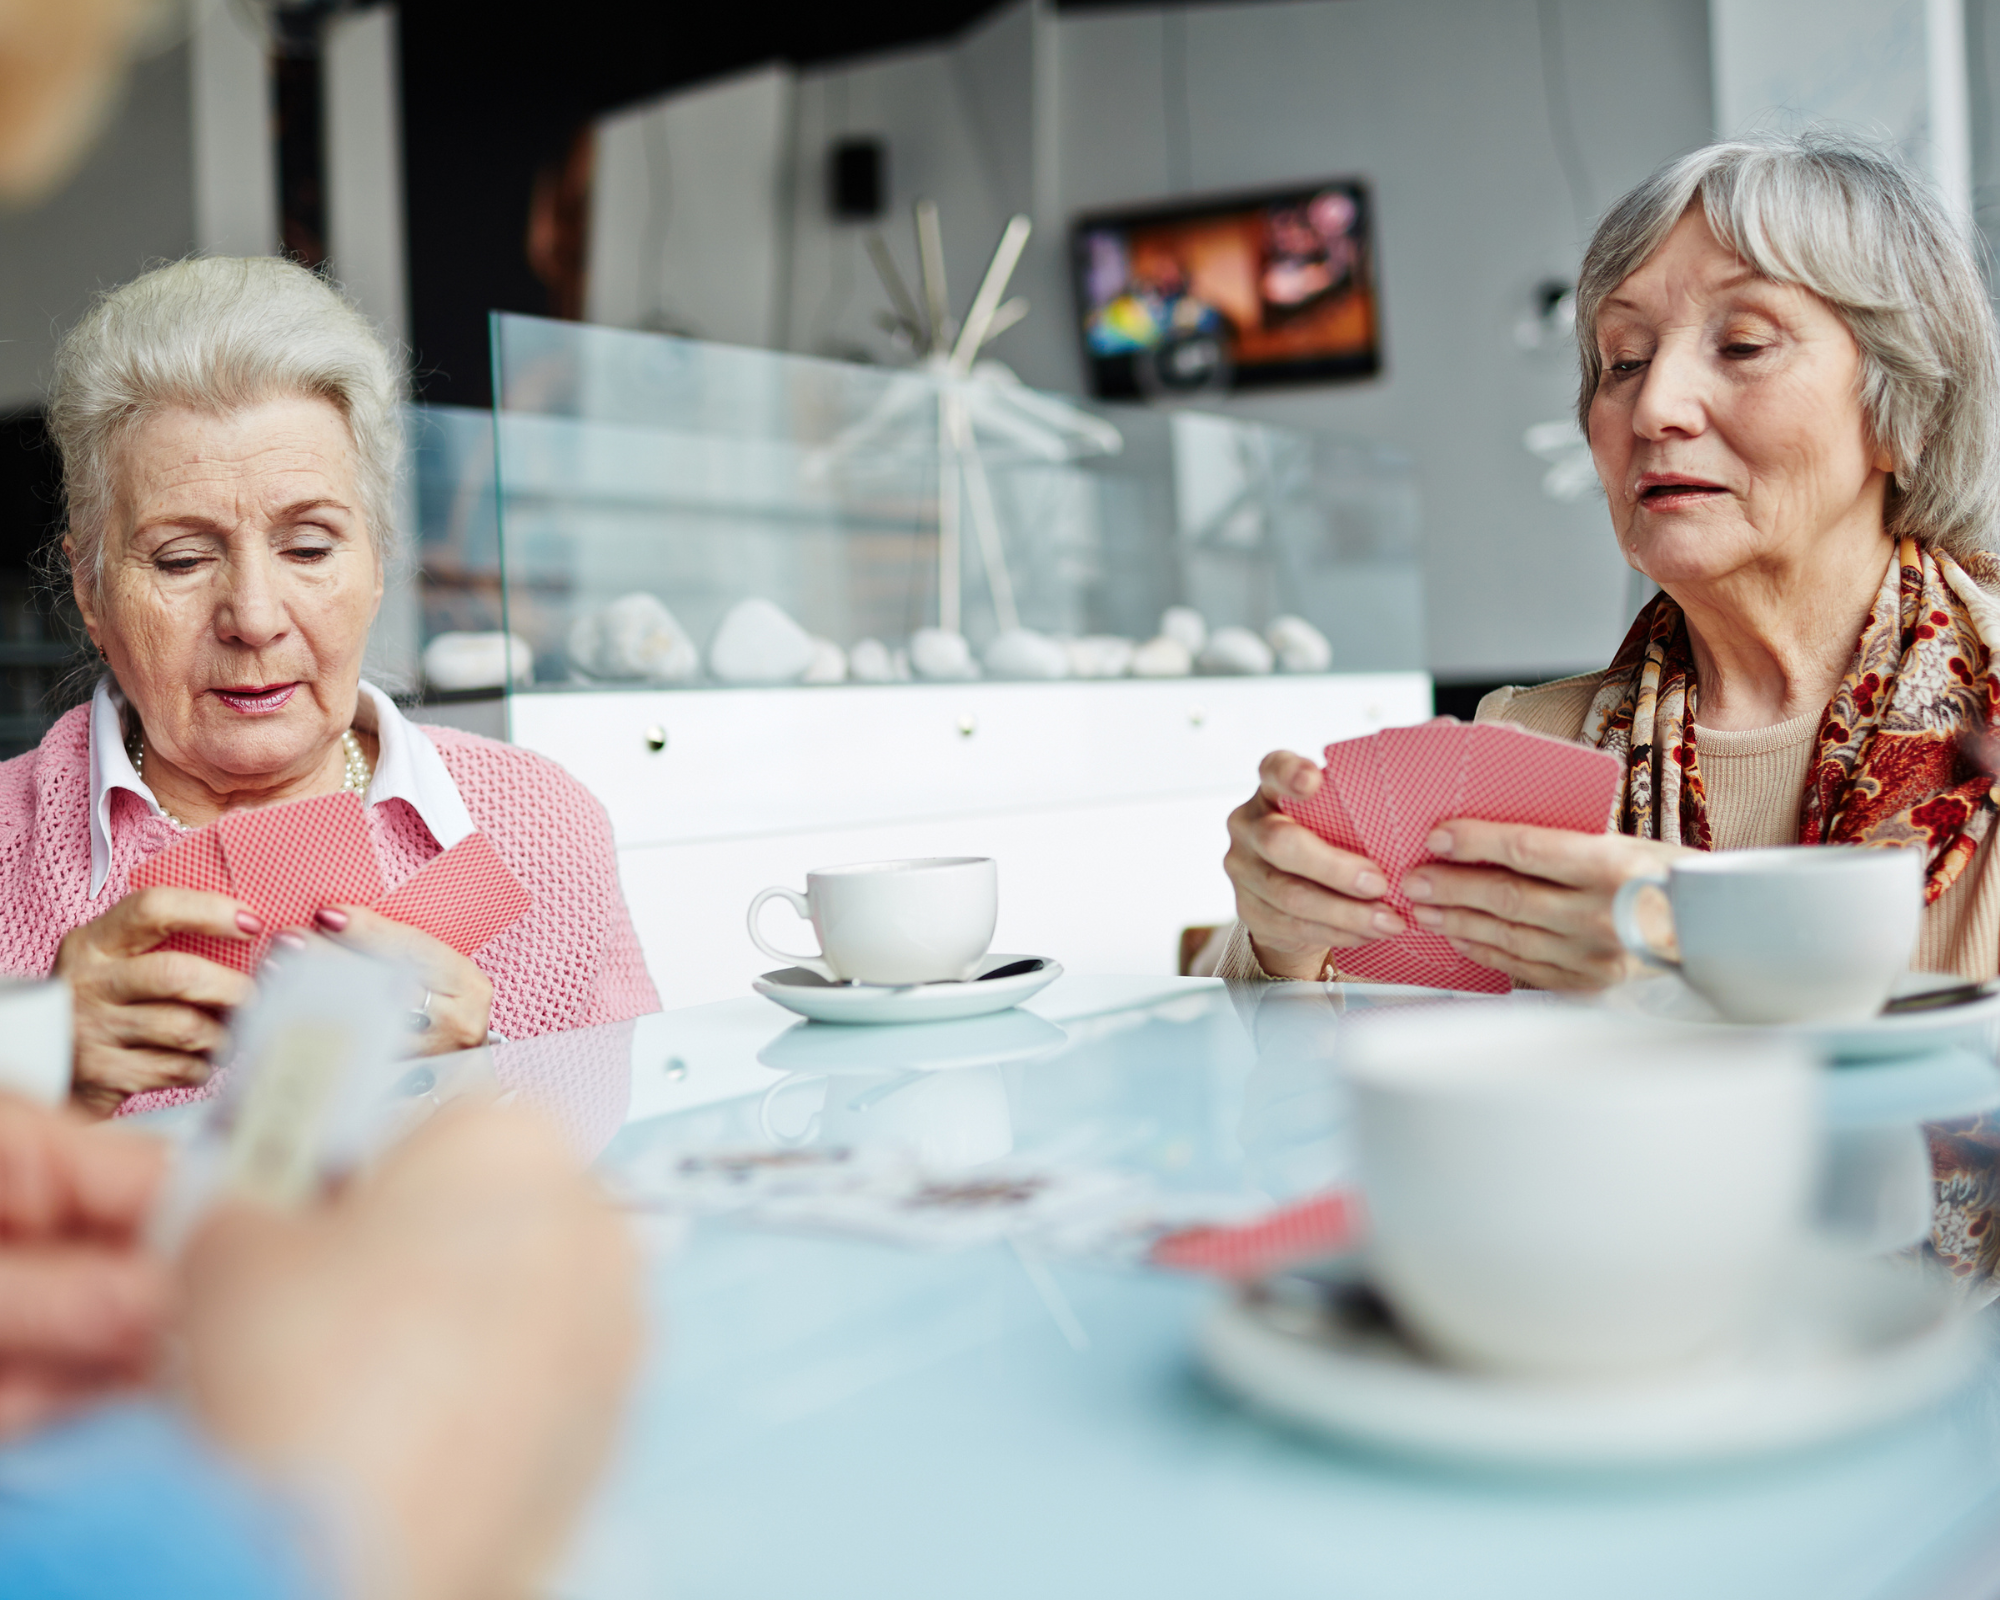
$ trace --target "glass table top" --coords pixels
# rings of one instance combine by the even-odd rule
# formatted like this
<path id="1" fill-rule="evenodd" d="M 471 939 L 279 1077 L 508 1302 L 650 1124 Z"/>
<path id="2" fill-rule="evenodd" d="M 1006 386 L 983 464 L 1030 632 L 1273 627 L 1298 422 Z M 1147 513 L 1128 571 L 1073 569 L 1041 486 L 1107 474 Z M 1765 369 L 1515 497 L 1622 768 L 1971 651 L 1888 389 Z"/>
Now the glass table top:
<path id="1" fill-rule="evenodd" d="M 2000 1553 L 2000 1362 L 1946 1406 L 1842 1444 L 1726 1469 L 1564 1477 L 1448 1468 L 1378 1455 L 1261 1420 L 1211 1386 L 1195 1357 L 1195 1329 L 1225 1290 L 1199 1278 L 1039 1255 L 1002 1241 L 949 1251 L 757 1230 L 730 1217 L 645 1214 L 655 1343 L 618 1460 L 574 1546 L 556 1592 L 568 1597 L 845 1595 L 906 1596 L 1337 1594 L 1342 1596 L 1901 1597 L 1985 1594 Z M 635 1191 L 682 1154 L 841 1142 L 922 1149 L 935 1161 L 1007 1160 L 1117 1169 L 1168 1195 L 1238 1193 L 1274 1204 L 1339 1181 L 1347 1168 L 1342 1100 L 1328 1062 L 1340 1022 L 1324 991 L 1296 985 L 1233 997 L 1214 981 L 1070 977 L 1015 1012 L 973 1022 L 894 1031 L 806 1025 L 755 996 L 498 1049 L 492 1069 L 504 1086 L 549 1104 L 614 1185 Z"/>

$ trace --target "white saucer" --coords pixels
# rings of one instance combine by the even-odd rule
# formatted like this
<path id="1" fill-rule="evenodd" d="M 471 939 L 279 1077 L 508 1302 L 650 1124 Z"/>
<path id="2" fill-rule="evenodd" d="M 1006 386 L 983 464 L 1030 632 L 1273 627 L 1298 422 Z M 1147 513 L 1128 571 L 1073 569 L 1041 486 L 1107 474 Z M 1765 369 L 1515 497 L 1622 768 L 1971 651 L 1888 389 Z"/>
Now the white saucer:
<path id="1" fill-rule="evenodd" d="M 1262 1411 L 1354 1443 L 1402 1455 L 1484 1466 L 1549 1470 L 1656 1469 L 1725 1461 L 1798 1449 L 1891 1422 L 1947 1396 L 1967 1378 L 1981 1353 L 1973 1319 L 1958 1310 L 1949 1289 L 1908 1266 L 1842 1261 L 1796 1299 L 1786 1319 L 1739 1356 L 1627 1386 L 1565 1385 L 1506 1379 L 1438 1365 L 1380 1327 L 1357 1326 L 1305 1299 L 1269 1298 L 1278 1287 L 1220 1306 L 1201 1331 L 1202 1354 L 1219 1382 Z"/>
<path id="2" fill-rule="evenodd" d="M 1771 1031 L 1798 1039 L 1837 1062 L 1869 1062 L 1910 1056 L 1956 1045 L 1986 1046 L 2000 1020 L 2000 992 L 1977 1000 L 1932 1010 L 1881 1016 L 1858 1022 L 1766 1025 Z M 1633 980 L 1604 991 L 1603 1003 L 1667 1021 L 1724 1025 L 1719 1012 L 1675 974 Z M 1942 974 L 1910 973 L 1898 981 L 1894 994 L 1899 997 L 1957 985 L 1965 980 Z"/>
<path id="3" fill-rule="evenodd" d="M 946 1021 L 985 1015 L 1014 1007 L 1052 983 L 1063 972 L 1059 964 L 1049 959 L 1037 970 L 1012 977 L 981 981 L 978 974 L 1033 957 L 992 953 L 980 959 L 972 979 L 901 987 L 833 983 L 797 966 L 765 973 L 752 984 L 756 991 L 791 1011 L 816 1021 L 859 1024 L 887 1024 Z"/>

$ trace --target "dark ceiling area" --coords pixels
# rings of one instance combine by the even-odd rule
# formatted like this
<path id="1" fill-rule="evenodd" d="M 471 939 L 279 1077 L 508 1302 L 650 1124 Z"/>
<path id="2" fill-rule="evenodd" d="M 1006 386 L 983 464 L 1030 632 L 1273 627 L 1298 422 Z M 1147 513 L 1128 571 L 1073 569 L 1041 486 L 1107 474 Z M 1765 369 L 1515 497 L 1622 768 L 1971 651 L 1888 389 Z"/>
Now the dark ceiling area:
<path id="1" fill-rule="evenodd" d="M 935 0 L 919 7 L 893 0 L 859 0 L 837 7 L 797 4 L 672 8 L 621 0 L 584 0 L 518 12 L 463 0 L 402 0 L 400 19 L 412 336 L 422 397 L 434 403 L 486 405 L 491 397 L 485 320 L 489 308 L 543 314 L 562 309 L 528 264 L 528 217 L 537 175 L 559 166 L 579 127 L 606 110 L 685 85 L 777 60 L 806 65 L 950 37 L 995 8 L 998 0 Z"/>
<path id="2" fill-rule="evenodd" d="M 412 335 L 422 397 L 431 402 L 484 406 L 491 397 L 485 314 L 491 309 L 557 315 L 570 308 L 529 265 L 529 204 L 538 178 L 553 183 L 579 127 L 605 111 L 669 90 L 776 60 L 804 66 L 947 39 L 998 8 L 1007 0 L 852 0 L 837 6 L 793 0 L 730 7 L 668 7 L 636 0 L 584 0 L 517 11 L 469 0 L 401 0 L 400 16 Z M 1057 0 L 1058 10 L 1159 9 L 1178 0 Z"/>

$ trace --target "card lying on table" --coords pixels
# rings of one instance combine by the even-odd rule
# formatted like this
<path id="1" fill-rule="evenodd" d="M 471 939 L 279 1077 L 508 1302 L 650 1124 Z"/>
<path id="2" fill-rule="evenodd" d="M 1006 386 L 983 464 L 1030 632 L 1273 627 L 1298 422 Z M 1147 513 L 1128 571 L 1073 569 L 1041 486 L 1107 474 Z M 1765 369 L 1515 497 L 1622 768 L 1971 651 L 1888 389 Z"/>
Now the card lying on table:
<path id="1" fill-rule="evenodd" d="M 1441 720 L 1328 745 L 1320 790 L 1308 800 L 1282 802 L 1286 813 L 1337 847 L 1370 858 L 1385 870 L 1390 886 L 1383 902 L 1409 926 L 1404 934 L 1335 953 L 1341 974 L 1357 979 L 1483 992 L 1504 992 L 1511 986 L 1508 977 L 1463 958 L 1442 936 L 1419 928 L 1401 885 L 1406 872 L 1434 858 L 1425 843 L 1439 824 L 1459 817 L 1600 834 L 1608 825 L 1622 775 L 1621 763 L 1611 754 L 1497 723 L 1467 724 Z"/>
<path id="2" fill-rule="evenodd" d="M 484 834 L 473 833 L 430 861 L 393 891 L 386 890 L 374 853 L 361 797 L 346 792 L 224 815 L 216 824 L 193 832 L 133 870 L 131 888 L 183 887 L 227 894 L 247 903 L 265 924 L 266 933 L 248 943 L 179 933 L 168 938 L 162 948 L 189 951 L 246 973 L 257 969 L 278 929 L 310 927 L 318 910 L 332 905 L 358 905 L 429 934 L 469 957 L 529 911 L 533 900 Z"/>

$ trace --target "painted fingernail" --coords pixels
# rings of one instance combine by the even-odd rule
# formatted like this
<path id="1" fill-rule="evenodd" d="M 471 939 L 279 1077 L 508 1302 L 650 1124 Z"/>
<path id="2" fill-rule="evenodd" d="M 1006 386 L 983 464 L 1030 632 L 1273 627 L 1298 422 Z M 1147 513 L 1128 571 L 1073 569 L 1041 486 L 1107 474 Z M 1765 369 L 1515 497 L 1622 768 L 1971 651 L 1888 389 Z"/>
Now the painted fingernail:
<path id="1" fill-rule="evenodd" d="M 275 943 L 289 950 L 301 951 L 307 948 L 304 938 L 297 933 L 288 930 L 281 932 L 274 936 Z"/>
<path id="2" fill-rule="evenodd" d="M 1434 887 L 1431 881 L 1424 876 L 1413 874 L 1403 879 L 1403 891 L 1410 899 L 1427 900 L 1433 897 Z"/>
<path id="3" fill-rule="evenodd" d="M 1429 928 L 1438 928 L 1444 924 L 1445 916 L 1441 910 L 1431 907 L 1414 907 L 1412 913 L 1418 925 Z"/>
<path id="4" fill-rule="evenodd" d="M 346 913 L 332 908 L 320 909 L 315 917 L 320 926 L 337 933 L 345 929 L 349 920 Z"/>
<path id="5" fill-rule="evenodd" d="M 236 913 L 235 920 L 238 929 L 247 935 L 255 936 L 264 932 L 264 923 L 253 913 L 246 910 L 240 910 Z"/>
<path id="6" fill-rule="evenodd" d="M 1387 889 L 1386 879 L 1376 873 L 1364 871 L 1358 875 L 1355 881 L 1356 894 L 1366 897 L 1378 896 Z"/>
<path id="7" fill-rule="evenodd" d="M 1443 830 L 1435 830 L 1426 838 L 1426 848 L 1431 854 L 1448 857 L 1453 853 L 1454 841 L 1451 834 Z"/>
<path id="8" fill-rule="evenodd" d="M 1384 935 L 1392 936 L 1404 931 L 1404 926 L 1399 918 L 1389 911 L 1379 910 L 1372 917 L 1371 924 L 1376 931 Z"/>

